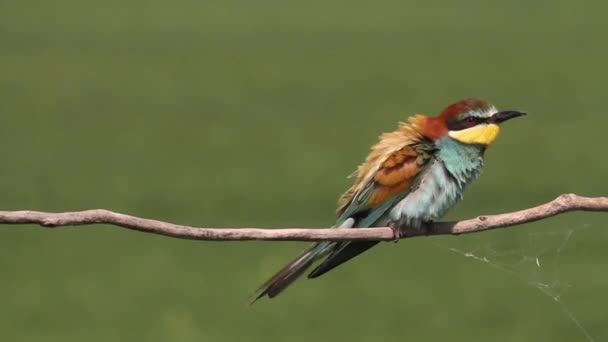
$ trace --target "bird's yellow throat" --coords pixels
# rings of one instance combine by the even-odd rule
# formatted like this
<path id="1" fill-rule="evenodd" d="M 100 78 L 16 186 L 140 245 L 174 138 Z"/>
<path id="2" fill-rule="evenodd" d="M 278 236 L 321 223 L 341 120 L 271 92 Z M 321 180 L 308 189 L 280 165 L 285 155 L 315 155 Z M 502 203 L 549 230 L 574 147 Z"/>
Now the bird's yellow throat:
<path id="1" fill-rule="evenodd" d="M 450 137 L 462 143 L 469 144 L 474 144 L 489 145 L 496 140 L 500 132 L 500 127 L 496 124 L 481 124 L 473 127 L 457 131 L 451 131 L 448 133 Z"/>

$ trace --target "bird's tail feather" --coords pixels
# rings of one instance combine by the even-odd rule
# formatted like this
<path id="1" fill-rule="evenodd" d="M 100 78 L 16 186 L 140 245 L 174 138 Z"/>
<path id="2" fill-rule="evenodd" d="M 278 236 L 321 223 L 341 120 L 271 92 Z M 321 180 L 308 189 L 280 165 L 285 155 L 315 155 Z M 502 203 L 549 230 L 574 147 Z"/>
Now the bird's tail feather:
<path id="1" fill-rule="evenodd" d="M 329 256 L 308 275 L 308 279 L 316 278 L 328 272 L 338 266 L 366 251 L 380 242 L 378 241 L 347 241 L 335 246 Z"/>
<path id="2" fill-rule="evenodd" d="M 333 242 L 325 241 L 316 243 L 312 245 L 295 259 L 285 266 L 261 286 L 254 294 L 251 304 L 255 303 L 259 299 L 265 296 L 272 298 L 278 295 L 297 279 L 316 261 L 324 257 L 334 250 L 339 244 L 339 242 Z M 336 228 L 352 228 L 356 221 L 352 218 L 347 218 L 340 223 Z"/>
<path id="3" fill-rule="evenodd" d="M 297 279 L 318 259 L 324 257 L 332 248 L 335 243 L 333 242 L 322 242 L 314 244 L 295 259 L 280 270 L 260 287 L 254 294 L 255 298 L 252 300 L 251 305 L 259 299 L 267 295 L 270 299 L 278 295 Z"/>

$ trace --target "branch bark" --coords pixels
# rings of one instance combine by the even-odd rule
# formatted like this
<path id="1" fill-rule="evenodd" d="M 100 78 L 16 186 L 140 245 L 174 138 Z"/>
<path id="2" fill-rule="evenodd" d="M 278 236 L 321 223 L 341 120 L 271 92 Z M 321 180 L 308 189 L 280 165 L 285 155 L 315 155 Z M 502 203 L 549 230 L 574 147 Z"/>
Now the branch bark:
<path id="1" fill-rule="evenodd" d="M 54 213 L 35 211 L 0 211 L 0 224 L 36 224 L 49 228 L 98 224 L 108 224 L 139 231 L 184 239 L 216 241 L 246 241 L 250 240 L 301 241 L 379 240 L 386 241 L 394 240 L 393 230 L 388 227 L 349 229 L 329 229 L 307 228 L 272 229 L 246 228 L 200 228 L 175 224 L 132 216 L 101 209 L 74 212 Z M 466 234 L 513 226 L 540 220 L 571 211 L 591 211 L 608 212 L 608 197 L 585 197 L 574 194 L 563 194 L 552 201 L 535 207 L 504 214 L 479 216 L 472 219 L 448 222 L 436 222 L 428 225 L 423 231 L 404 228 L 404 238 L 426 235 Z"/>

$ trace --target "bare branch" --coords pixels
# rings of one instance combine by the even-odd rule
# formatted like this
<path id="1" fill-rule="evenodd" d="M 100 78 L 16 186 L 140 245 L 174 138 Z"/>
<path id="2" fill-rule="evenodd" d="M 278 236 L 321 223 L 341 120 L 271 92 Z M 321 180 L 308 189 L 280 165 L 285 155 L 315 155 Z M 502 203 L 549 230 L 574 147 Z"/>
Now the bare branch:
<path id="1" fill-rule="evenodd" d="M 0 224 L 37 224 L 44 227 L 58 227 L 97 224 L 109 224 L 143 232 L 158 234 L 183 239 L 218 241 L 275 240 L 292 241 L 353 240 L 394 240 L 393 230 L 387 227 L 375 228 L 345 229 L 294 228 L 284 229 L 234 228 L 198 228 L 131 216 L 102 209 L 75 212 L 53 213 L 34 211 L 0 211 Z M 406 238 L 425 235 L 465 234 L 512 226 L 540 220 L 571 211 L 597 211 L 608 212 L 608 197 L 585 197 L 572 194 L 564 194 L 552 201 L 535 207 L 505 214 L 482 216 L 467 220 L 448 222 L 438 222 L 430 224 L 422 231 L 404 228 Z"/>

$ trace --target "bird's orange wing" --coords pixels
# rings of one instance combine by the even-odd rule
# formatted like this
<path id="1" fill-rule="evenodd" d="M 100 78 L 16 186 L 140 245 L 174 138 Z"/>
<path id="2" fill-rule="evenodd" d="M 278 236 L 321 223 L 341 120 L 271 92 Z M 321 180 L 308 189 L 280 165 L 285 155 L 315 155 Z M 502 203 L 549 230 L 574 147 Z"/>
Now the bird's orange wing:
<path id="1" fill-rule="evenodd" d="M 358 213 L 376 208 L 392 198 L 407 191 L 431 157 L 434 150 L 434 145 L 419 134 L 411 122 L 402 124 L 398 131 L 382 134 L 379 143 L 373 147 L 364 164 L 361 165 L 355 173 L 356 179 L 352 187 L 340 197 L 338 212 L 341 221 Z"/>
<path id="2" fill-rule="evenodd" d="M 382 164 L 374 176 L 375 186 L 375 190 L 373 195 L 367 203 L 368 207 L 373 207 L 389 198 L 394 196 L 401 192 L 410 186 L 426 162 L 426 159 L 413 146 L 405 146 L 388 157 Z"/>

